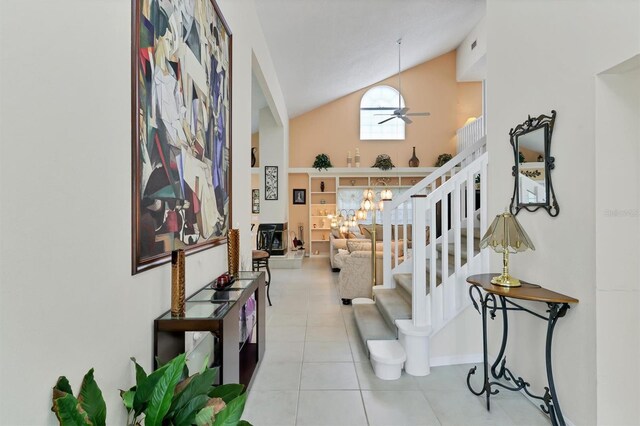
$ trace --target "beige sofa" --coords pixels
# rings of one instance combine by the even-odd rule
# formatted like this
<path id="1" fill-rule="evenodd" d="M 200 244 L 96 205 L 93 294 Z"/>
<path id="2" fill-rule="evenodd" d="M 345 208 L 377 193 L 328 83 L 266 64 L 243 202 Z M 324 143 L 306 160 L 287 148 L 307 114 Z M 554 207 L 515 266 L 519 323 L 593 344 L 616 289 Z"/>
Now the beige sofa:
<path id="1" fill-rule="evenodd" d="M 349 239 L 340 237 L 336 237 L 337 232 L 335 233 L 333 231 L 330 235 L 329 242 L 330 246 L 329 255 L 331 267 L 334 272 L 338 272 L 340 269 L 340 265 L 339 260 L 337 263 L 335 256 L 338 254 L 339 250 L 347 250 L 347 243 L 350 239 L 361 240 L 365 240 L 364 236 L 360 234 L 350 233 L 354 237 Z"/>
<path id="2" fill-rule="evenodd" d="M 370 241 L 364 240 L 352 240 L 347 242 L 347 250 L 341 249 L 335 257 L 336 266 L 340 269 L 338 284 L 340 296 L 345 304 L 350 303 L 351 298 L 364 297 L 370 298 L 372 295 L 371 256 L 371 245 Z M 376 285 L 381 285 L 383 282 L 383 265 L 382 242 L 377 242 L 376 247 Z M 398 256 L 402 258 L 402 241 L 398 241 Z M 395 241 L 392 245 L 392 252 L 395 252 Z"/>

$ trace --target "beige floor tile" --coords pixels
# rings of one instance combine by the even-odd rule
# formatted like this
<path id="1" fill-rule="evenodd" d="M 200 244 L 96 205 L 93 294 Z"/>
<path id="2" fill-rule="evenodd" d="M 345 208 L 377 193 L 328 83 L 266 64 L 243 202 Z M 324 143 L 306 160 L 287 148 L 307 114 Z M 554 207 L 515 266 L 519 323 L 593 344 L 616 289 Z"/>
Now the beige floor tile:
<path id="1" fill-rule="evenodd" d="M 332 341 L 306 341 L 303 362 L 353 362 L 353 360 L 349 343 L 345 341 L 340 342 Z"/>
<path id="2" fill-rule="evenodd" d="M 421 425 L 436 426 L 440 426 L 440 423 L 428 402 L 420 391 L 363 391 L 362 395 L 368 420 L 370 426 L 417 426 Z"/>
<path id="3" fill-rule="evenodd" d="M 355 369 L 353 363 L 303 363 L 300 390 L 358 390 L 359 387 Z"/>
<path id="4" fill-rule="evenodd" d="M 340 326 L 326 327 L 316 327 L 308 326 L 306 333 L 306 341 L 337 341 L 348 342 L 347 334 L 344 325 Z"/>
<path id="5" fill-rule="evenodd" d="M 297 422 L 297 426 L 354 426 L 367 425 L 367 421 L 361 396 L 359 391 L 301 391 L 299 400 Z"/>
<path id="6" fill-rule="evenodd" d="M 294 426 L 296 423 L 296 419 L 298 400 L 298 391 L 262 391 L 252 390 L 249 395 L 242 418 L 248 421 L 255 426 Z"/>
<path id="7" fill-rule="evenodd" d="M 299 390 L 300 382 L 302 362 L 262 362 L 252 385 L 252 390 L 260 391 L 267 390 Z"/>

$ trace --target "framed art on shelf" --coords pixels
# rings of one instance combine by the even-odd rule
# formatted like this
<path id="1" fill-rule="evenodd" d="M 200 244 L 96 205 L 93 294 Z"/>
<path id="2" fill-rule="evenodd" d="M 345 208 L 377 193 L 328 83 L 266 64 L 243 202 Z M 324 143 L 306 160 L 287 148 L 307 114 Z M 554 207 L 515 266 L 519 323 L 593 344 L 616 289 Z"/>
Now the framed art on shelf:
<path id="1" fill-rule="evenodd" d="M 302 205 L 306 204 L 306 189 L 293 189 L 293 204 L 296 205 Z"/>
<path id="2" fill-rule="evenodd" d="M 265 166 L 265 200 L 278 200 L 278 166 Z"/>
<path id="3" fill-rule="evenodd" d="M 214 0 L 133 0 L 132 43 L 132 274 L 169 262 L 172 250 L 184 249 L 187 255 L 225 243 L 231 217 L 231 110 L 232 41 L 231 32 Z"/>
<path id="4" fill-rule="evenodd" d="M 259 189 L 252 189 L 252 214 L 259 214 L 260 212 L 260 202 Z"/>

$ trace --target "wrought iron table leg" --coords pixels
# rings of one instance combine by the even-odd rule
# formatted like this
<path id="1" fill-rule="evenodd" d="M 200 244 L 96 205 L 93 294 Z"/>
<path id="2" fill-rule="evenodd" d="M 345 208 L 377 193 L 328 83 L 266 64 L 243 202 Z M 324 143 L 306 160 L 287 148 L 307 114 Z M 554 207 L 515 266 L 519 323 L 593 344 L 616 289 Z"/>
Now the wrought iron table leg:
<path id="1" fill-rule="evenodd" d="M 272 306 L 272 302 L 271 302 L 269 293 L 270 287 L 271 278 L 271 274 L 269 266 L 269 262 L 267 259 L 266 264 L 266 268 L 268 277 L 266 281 L 267 293 L 267 297 L 269 305 L 270 306 Z"/>
<path id="2" fill-rule="evenodd" d="M 504 360 L 504 356 L 506 348 L 508 335 L 508 318 L 506 306 L 506 300 L 504 296 L 499 296 L 502 314 L 503 322 L 503 329 L 502 340 L 500 350 L 491 368 L 491 373 L 495 379 L 500 379 L 504 374 L 505 363 Z M 496 368 L 501 364 L 500 372 L 496 373 Z"/>
<path id="3" fill-rule="evenodd" d="M 545 394 L 545 402 L 549 411 L 549 414 L 553 425 L 565 426 L 565 422 L 561 410 L 556 393 L 554 380 L 553 376 L 551 355 L 553 332 L 558 319 L 559 318 L 564 316 L 569 306 L 568 304 L 563 304 L 549 303 L 549 314 L 546 339 L 545 355 L 546 361 L 546 371 L 549 388 L 547 390 L 547 394 L 550 394 L 551 404 L 549 401 L 549 396 Z"/>
<path id="4" fill-rule="evenodd" d="M 487 410 L 490 411 L 490 395 L 498 392 L 496 391 L 492 392 L 489 377 L 488 350 L 487 313 L 489 309 L 489 300 L 492 300 L 491 313 L 492 319 L 495 315 L 496 306 L 494 295 L 488 294 L 483 297 L 482 293 L 475 287 L 470 287 L 469 293 L 475 308 L 482 316 L 483 353 L 483 386 L 481 391 L 475 391 L 471 385 L 470 379 L 476 372 L 477 366 L 472 367 L 469 371 L 467 377 L 467 385 L 470 391 L 475 395 L 480 396 L 486 393 L 486 402 Z M 473 291 L 476 291 L 481 307 L 481 309 L 473 296 Z"/>

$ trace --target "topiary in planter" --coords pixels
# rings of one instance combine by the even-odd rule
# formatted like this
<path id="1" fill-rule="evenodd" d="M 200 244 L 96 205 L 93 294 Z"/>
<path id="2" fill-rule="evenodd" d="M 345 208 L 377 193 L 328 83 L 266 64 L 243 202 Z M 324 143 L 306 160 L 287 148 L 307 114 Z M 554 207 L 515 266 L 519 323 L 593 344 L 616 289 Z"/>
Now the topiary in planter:
<path id="1" fill-rule="evenodd" d="M 447 153 L 446 153 L 439 155 L 435 164 L 435 167 L 440 167 L 447 163 L 448 161 L 452 159 L 452 155 Z"/>
<path id="2" fill-rule="evenodd" d="M 382 170 L 389 170 L 395 167 L 390 158 L 387 154 L 382 154 L 377 156 L 376 160 L 372 167 L 376 167 L 381 169 Z"/>
<path id="3" fill-rule="evenodd" d="M 320 154 L 318 155 L 317 155 L 313 164 L 313 168 L 318 169 L 316 170 L 321 171 L 323 169 L 327 170 L 329 168 L 333 167 L 330 160 L 329 156 L 325 154 Z"/>

